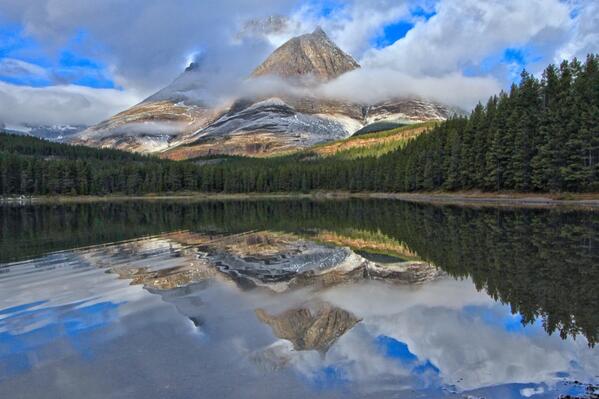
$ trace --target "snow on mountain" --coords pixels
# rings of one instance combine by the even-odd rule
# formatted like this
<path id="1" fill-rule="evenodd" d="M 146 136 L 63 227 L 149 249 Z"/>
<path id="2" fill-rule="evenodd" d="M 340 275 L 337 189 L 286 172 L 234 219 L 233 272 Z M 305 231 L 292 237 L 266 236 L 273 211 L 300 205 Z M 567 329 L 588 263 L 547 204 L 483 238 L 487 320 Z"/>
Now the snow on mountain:
<path id="1" fill-rule="evenodd" d="M 216 154 L 247 155 L 259 156 L 308 147 L 315 144 L 346 138 L 367 124 L 380 121 L 411 122 L 446 119 L 453 111 L 443 105 L 420 99 L 397 99 L 374 105 L 348 102 L 318 97 L 312 89 L 360 67 L 354 59 L 336 46 L 320 27 L 313 32 L 292 38 L 277 49 L 253 71 L 247 81 L 260 86 L 264 79 L 280 80 L 284 86 L 273 86 L 262 92 L 244 92 L 226 101 L 216 101 L 207 86 L 210 75 L 194 62 L 172 83 L 137 105 L 113 117 L 74 136 L 72 142 L 101 147 L 108 147 L 148 153 L 157 153 L 166 158 L 183 159 Z"/>

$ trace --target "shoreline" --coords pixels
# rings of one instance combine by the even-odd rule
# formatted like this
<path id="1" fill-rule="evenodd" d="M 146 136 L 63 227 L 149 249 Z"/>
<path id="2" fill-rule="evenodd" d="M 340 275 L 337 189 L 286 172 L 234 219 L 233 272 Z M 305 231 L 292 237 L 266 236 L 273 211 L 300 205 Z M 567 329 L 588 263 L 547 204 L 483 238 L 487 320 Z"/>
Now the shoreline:
<path id="1" fill-rule="evenodd" d="M 250 193 L 246 194 L 204 193 L 189 192 L 183 193 L 136 195 L 131 196 L 118 194 L 102 196 L 67 196 L 63 195 L 53 196 L 15 197 L 0 198 L 0 205 L 54 204 L 106 202 L 151 200 L 160 201 L 170 200 L 177 201 L 221 201 L 244 200 L 298 200 L 303 199 L 322 200 L 373 199 L 385 199 L 444 205 L 503 207 L 570 207 L 599 209 L 599 193 L 520 193 L 504 192 L 494 193 L 473 191 L 461 192 L 429 192 L 407 193 L 360 193 L 319 191 L 310 193 Z"/>

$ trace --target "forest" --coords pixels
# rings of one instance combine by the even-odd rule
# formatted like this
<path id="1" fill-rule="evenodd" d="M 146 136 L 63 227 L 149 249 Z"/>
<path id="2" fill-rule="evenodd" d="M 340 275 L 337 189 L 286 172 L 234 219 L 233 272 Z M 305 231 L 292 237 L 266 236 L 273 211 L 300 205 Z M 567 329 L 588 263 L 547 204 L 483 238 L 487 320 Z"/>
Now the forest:
<path id="1" fill-rule="evenodd" d="M 291 155 L 268 158 L 224 158 L 214 162 L 170 161 L 118 151 L 52 143 L 34 138 L 0 134 L 0 195 L 100 195 L 113 193 L 134 194 L 187 191 L 241 193 L 260 192 L 308 192 L 316 190 L 338 190 L 356 192 L 403 192 L 437 190 L 468 190 L 532 192 L 599 192 L 599 56 L 590 54 L 584 62 L 575 59 L 546 67 L 540 79 L 524 71 L 518 84 L 480 104 L 466 117 L 457 116 L 437 125 L 397 149 L 378 157 L 361 148 L 359 156 L 343 158 L 317 156 L 308 150 Z"/>

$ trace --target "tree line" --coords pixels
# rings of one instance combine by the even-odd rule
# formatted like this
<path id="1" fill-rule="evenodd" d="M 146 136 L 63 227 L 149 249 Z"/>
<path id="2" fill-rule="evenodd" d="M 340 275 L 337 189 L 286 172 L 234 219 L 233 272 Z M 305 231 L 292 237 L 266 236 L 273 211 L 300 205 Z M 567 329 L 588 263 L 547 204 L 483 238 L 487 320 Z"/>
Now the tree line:
<path id="1" fill-rule="evenodd" d="M 599 57 L 590 54 L 583 63 L 575 59 L 547 67 L 539 79 L 523 71 L 519 83 L 476 107 L 468 117 L 454 117 L 410 141 L 404 146 L 379 157 L 369 156 L 367 151 L 356 150 L 365 155 L 345 159 L 320 157 L 307 153 L 265 159 L 235 158 L 208 163 L 176 162 L 114 150 L 97 149 L 53 143 L 28 137 L 0 135 L 0 190 L 2 195 L 25 194 L 29 195 L 60 194 L 86 195 L 115 193 L 134 194 L 186 191 L 221 192 L 305 192 L 323 190 L 398 192 L 436 190 L 469 190 L 539 192 L 590 192 L 599 190 Z"/>

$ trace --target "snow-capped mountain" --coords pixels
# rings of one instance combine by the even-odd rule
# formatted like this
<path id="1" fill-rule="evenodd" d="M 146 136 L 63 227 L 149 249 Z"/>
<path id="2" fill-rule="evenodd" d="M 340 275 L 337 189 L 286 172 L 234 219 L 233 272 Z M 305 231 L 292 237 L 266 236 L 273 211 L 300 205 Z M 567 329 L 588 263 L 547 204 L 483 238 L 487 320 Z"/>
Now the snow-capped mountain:
<path id="1" fill-rule="evenodd" d="M 352 103 L 319 96 L 317 87 L 361 66 L 356 61 L 333 43 L 321 28 L 313 32 L 293 38 L 278 48 L 248 77 L 247 82 L 252 83 L 268 79 L 275 79 L 279 84 L 267 91 L 247 93 L 215 106 L 206 89 L 206 73 L 194 62 L 171 84 L 135 106 L 97 125 L 87 129 L 74 137 L 74 142 L 95 146 L 116 148 L 141 152 L 156 153 L 171 159 L 184 159 L 215 154 L 248 155 L 258 156 L 287 151 L 348 137 L 369 123 L 384 121 L 410 122 L 446 119 L 452 111 L 443 105 L 420 99 L 397 99 L 378 104 Z M 282 82 L 288 89 L 282 88 Z"/>
<path id="2" fill-rule="evenodd" d="M 67 141 L 73 136 L 87 128 L 87 126 L 81 125 L 34 125 L 30 124 L 18 125 L 6 125 L 0 122 L 0 131 L 4 131 L 8 133 L 22 135 L 27 135 L 58 142 Z"/>

